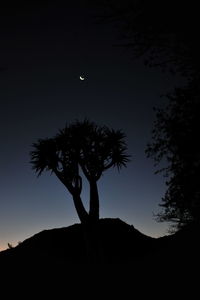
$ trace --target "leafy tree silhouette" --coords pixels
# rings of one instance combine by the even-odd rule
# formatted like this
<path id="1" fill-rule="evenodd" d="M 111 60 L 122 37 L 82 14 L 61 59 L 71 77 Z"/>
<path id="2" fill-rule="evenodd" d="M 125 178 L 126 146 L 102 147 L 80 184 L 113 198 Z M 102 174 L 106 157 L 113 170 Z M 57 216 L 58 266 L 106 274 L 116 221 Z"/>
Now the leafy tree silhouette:
<path id="1" fill-rule="evenodd" d="M 94 2 L 104 9 L 100 18 L 100 22 L 110 22 L 118 24 L 121 31 L 121 40 L 119 46 L 128 47 L 135 58 L 142 57 L 146 66 L 157 67 L 164 71 L 169 71 L 174 74 L 181 74 L 186 80 L 186 86 L 183 88 L 176 88 L 172 93 L 167 95 L 168 101 L 168 106 L 164 109 L 156 108 L 156 119 L 153 130 L 152 143 L 148 145 L 146 152 L 149 157 L 153 157 L 156 163 L 160 163 L 164 157 L 167 162 L 167 167 L 161 170 L 168 178 L 167 183 L 167 191 L 162 201 L 162 205 L 164 209 L 158 216 L 158 221 L 173 221 L 176 225 L 171 227 L 179 227 L 192 221 L 199 222 L 200 218 L 199 185 L 199 158 L 198 133 L 200 114 L 200 91 L 199 87 L 200 77 L 200 45 L 198 41 L 200 22 L 198 15 L 197 1 L 192 0 L 190 3 L 173 0 L 164 1 L 154 0 L 135 0 L 115 1 L 113 0 Z"/>
<path id="2" fill-rule="evenodd" d="M 124 140 L 125 134 L 120 130 L 109 129 L 107 126 L 99 126 L 86 119 L 83 121 L 76 121 L 72 124 L 66 125 L 64 129 L 59 130 L 58 134 L 54 138 L 40 139 L 35 143 L 32 144 L 34 149 L 31 153 L 31 163 L 39 177 L 45 170 L 50 171 L 56 175 L 72 195 L 75 207 L 81 223 L 88 224 L 98 221 L 99 217 L 99 199 L 97 183 L 103 173 L 111 167 L 117 167 L 119 171 L 129 160 L 129 155 L 126 154 L 127 147 Z M 89 212 L 87 212 L 82 202 L 81 196 L 82 188 L 82 178 L 80 174 L 80 169 L 88 181 L 90 186 L 90 195 Z"/>
<path id="3" fill-rule="evenodd" d="M 200 73 L 200 61 L 199 56 L 200 46 L 198 42 L 200 23 L 198 15 L 198 2 L 191 0 L 189 4 L 175 0 L 162 1 L 156 0 L 125 0 L 121 1 L 109 0 L 97 0 L 94 5 L 98 5 L 102 11 L 101 15 L 96 17 L 101 22 L 110 22 L 117 25 L 119 30 L 121 39 L 118 45 L 129 48 L 136 59 L 143 56 L 145 64 L 151 67 L 159 67 L 164 71 L 168 70 L 173 73 L 177 72 L 183 75 L 189 79 Z"/>
<path id="4" fill-rule="evenodd" d="M 152 143 L 148 145 L 146 152 L 148 156 L 154 158 L 156 165 L 160 163 L 163 158 L 167 159 L 167 166 L 157 172 L 162 171 L 168 179 L 167 184 L 168 187 L 161 205 L 164 209 L 158 216 L 158 221 L 170 221 L 179 227 L 194 221 L 197 225 L 200 221 L 200 184 L 199 180 L 200 166 L 200 146 L 198 137 L 200 125 L 200 103 L 198 95 L 200 94 L 199 85 L 193 86 L 192 83 L 188 86 L 183 88 L 176 88 L 174 92 L 168 95 L 169 101 L 167 108 L 163 109 L 156 109 L 156 120 L 154 126 Z"/>

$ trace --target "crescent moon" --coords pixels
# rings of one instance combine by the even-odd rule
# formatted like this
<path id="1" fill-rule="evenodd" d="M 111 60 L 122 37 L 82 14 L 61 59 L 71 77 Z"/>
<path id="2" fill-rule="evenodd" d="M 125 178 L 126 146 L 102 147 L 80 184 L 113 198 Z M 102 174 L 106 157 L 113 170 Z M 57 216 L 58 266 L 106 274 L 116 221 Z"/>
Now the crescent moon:
<path id="1" fill-rule="evenodd" d="M 78 77 L 81 79 L 79 80 L 83 80 L 82 81 L 86 79 L 82 76 Z"/>

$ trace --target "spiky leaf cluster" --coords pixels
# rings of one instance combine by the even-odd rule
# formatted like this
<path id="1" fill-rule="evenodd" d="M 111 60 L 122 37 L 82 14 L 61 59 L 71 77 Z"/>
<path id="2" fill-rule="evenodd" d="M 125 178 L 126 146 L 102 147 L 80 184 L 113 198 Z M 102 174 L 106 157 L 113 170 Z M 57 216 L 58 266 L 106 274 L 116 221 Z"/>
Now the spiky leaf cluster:
<path id="1" fill-rule="evenodd" d="M 60 130 L 56 136 L 50 139 L 40 139 L 32 145 L 34 149 L 31 153 L 31 163 L 33 164 L 33 168 L 40 176 L 44 170 L 54 172 L 64 180 L 71 183 L 76 181 L 79 177 L 79 169 L 80 167 L 88 180 L 93 180 L 97 181 L 101 176 L 104 171 L 111 167 L 117 166 L 118 169 L 126 165 L 129 160 L 129 155 L 126 154 L 127 147 L 124 140 L 125 136 L 121 130 L 116 131 L 105 126 L 99 126 L 86 119 L 83 122 L 77 121 L 64 127 L 64 128 Z"/>

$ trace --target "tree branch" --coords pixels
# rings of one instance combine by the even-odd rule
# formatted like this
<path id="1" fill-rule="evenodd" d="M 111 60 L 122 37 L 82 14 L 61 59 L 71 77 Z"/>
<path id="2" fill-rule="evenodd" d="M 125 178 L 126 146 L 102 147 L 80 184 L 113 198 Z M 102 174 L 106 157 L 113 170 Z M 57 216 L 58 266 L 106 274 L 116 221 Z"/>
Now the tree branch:
<path id="1" fill-rule="evenodd" d="M 84 164 L 83 164 L 80 160 L 79 163 L 84 174 L 88 180 L 89 182 L 91 178 L 90 179 L 90 175 L 87 170 Z"/>
<path id="2" fill-rule="evenodd" d="M 73 196 L 75 192 L 74 186 L 73 188 L 72 184 L 68 181 L 63 179 L 62 173 L 60 172 L 56 169 L 53 170 L 53 171 L 56 175 L 58 178 L 64 185 Z"/>

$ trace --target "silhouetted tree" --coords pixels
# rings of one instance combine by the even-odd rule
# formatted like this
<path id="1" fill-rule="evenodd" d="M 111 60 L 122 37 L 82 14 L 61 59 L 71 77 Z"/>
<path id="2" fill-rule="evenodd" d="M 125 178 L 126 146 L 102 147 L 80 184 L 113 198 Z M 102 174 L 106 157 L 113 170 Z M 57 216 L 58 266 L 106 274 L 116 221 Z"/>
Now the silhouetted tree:
<path id="1" fill-rule="evenodd" d="M 180 74 L 186 78 L 187 82 L 185 88 L 176 88 L 173 93 L 167 96 L 169 103 L 165 109 L 156 108 L 156 120 L 154 124 L 153 135 L 153 140 L 147 149 L 147 155 L 153 157 L 156 163 L 160 163 L 164 158 L 167 165 L 165 168 L 161 169 L 167 177 L 167 191 L 163 199 L 162 205 L 165 209 L 158 216 L 158 220 L 163 221 L 174 221 L 180 226 L 191 221 L 198 221 L 200 216 L 200 210 L 199 187 L 200 183 L 199 170 L 199 156 L 198 133 L 200 114 L 200 92 L 199 88 L 200 78 L 200 47 L 198 41 L 200 22 L 198 9 L 196 1 L 184 2 L 173 0 L 164 1 L 154 0 L 130 0 L 120 1 L 108 0 L 106 1 L 99 1 L 100 8 L 104 8 L 100 17 L 101 22 L 111 22 L 118 25 L 122 35 L 119 45 L 129 47 L 135 58 L 143 58 L 146 65 L 152 67 L 159 67 L 164 71 L 168 71 Z"/>
<path id="2" fill-rule="evenodd" d="M 158 171 L 164 171 L 165 175 L 168 179 L 167 184 L 168 187 L 161 206 L 165 209 L 158 215 L 158 220 L 163 221 L 174 221 L 179 227 L 190 222 L 200 222 L 200 146 L 199 139 L 200 117 L 199 85 L 195 85 L 192 83 L 184 88 L 176 88 L 174 93 L 168 95 L 169 101 L 167 108 L 163 109 L 156 109 L 156 120 L 154 124 L 153 137 L 153 141 L 147 148 L 147 155 L 155 159 L 156 164 L 159 164 L 163 159 L 167 160 L 167 167 Z"/>
<path id="3" fill-rule="evenodd" d="M 40 139 L 32 145 L 34 149 L 31 153 L 31 162 L 36 172 L 41 175 L 44 170 L 50 171 L 55 174 L 58 178 L 65 186 L 71 194 L 73 198 L 74 204 L 80 220 L 83 223 L 88 223 L 97 221 L 99 218 L 99 199 L 97 183 L 103 172 L 112 167 L 116 167 L 117 165 L 118 170 L 129 161 L 129 155 L 126 154 L 127 147 L 125 141 L 124 142 L 125 134 L 120 130 L 116 130 L 116 131 L 105 126 L 97 126 L 95 123 L 85 119 L 83 122 L 77 121 L 69 125 L 66 125 L 64 129 L 60 130 L 54 138 Z M 82 181 L 80 170 L 82 170 L 82 172 L 88 181 L 90 186 L 90 195 L 89 214 L 85 209 L 81 199 Z"/>
<path id="4" fill-rule="evenodd" d="M 95 1 L 95 5 L 99 5 L 101 9 L 99 16 L 100 22 L 110 22 L 118 26 L 121 38 L 118 44 L 121 46 L 129 47 L 135 58 L 143 57 L 145 64 L 151 67 L 159 66 L 163 70 L 170 70 L 172 73 L 177 72 L 189 78 L 199 76 L 200 70 L 200 60 L 199 55 L 200 47 L 198 41 L 200 23 L 198 5 L 197 1 L 191 0 L 190 3 L 176 0 L 168 0 L 163 1 L 155 0 L 123 0 L 119 1 L 111 0 L 102 0 L 100 1 Z"/>

